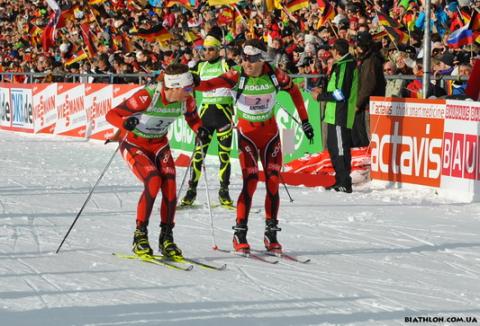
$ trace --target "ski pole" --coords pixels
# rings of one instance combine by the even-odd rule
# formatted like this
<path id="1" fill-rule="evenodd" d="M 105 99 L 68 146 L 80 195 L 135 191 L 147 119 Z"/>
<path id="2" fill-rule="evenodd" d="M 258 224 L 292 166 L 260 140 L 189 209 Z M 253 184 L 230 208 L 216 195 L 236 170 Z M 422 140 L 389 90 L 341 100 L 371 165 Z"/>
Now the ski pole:
<path id="1" fill-rule="evenodd" d="M 120 145 L 119 145 L 114 152 L 112 156 L 105 167 L 103 171 L 90 191 L 84 203 L 79 211 L 76 216 L 73 222 L 67 232 L 56 251 L 57 255 L 58 254 L 63 244 L 79 218 L 85 207 L 89 201 L 95 189 L 100 182 L 106 172 L 114 159 L 117 152 L 119 151 Z"/>
<path id="2" fill-rule="evenodd" d="M 215 250 L 219 249 L 218 248 L 216 241 L 214 230 L 213 212 L 212 211 L 209 193 L 209 188 L 207 178 L 206 168 L 205 159 L 205 155 L 203 151 L 203 143 L 199 140 L 200 147 L 202 148 L 201 155 L 202 153 L 202 165 L 205 187 L 206 187 L 207 205 L 209 210 L 210 220 L 211 232 L 212 234 L 213 248 Z"/>
<path id="3" fill-rule="evenodd" d="M 280 106 L 281 109 L 286 113 L 287 113 L 288 116 L 300 126 L 302 125 L 298 120 L 282 106 Z"/>
<path id="4" fill-rule="evenodd" d="M 192 153 L 190 157 L 188 166 L 182 179 L 182 181 L 179 188 L 177 192 L 177 202 L 182 190 L 186 180 L 187 175 L 189 174 L 194 157 L 196 149 L 195 145 Z"/>
<path id="5" fill-rule="evenodd" d="M 290 193 L 286 184 L 281 174 L 281 172 L 279 172 L 279 176 L 287 194 L 289 198 L 290 202 L 293 202 L 294 200 L 290 194 Z M 282 106 L 279 107 L 286 112 L 288 116 L 300 126 L 303 125 L 291 114 Z"/>
<path id="6" fill-rule="evenodd" d="M 293 202 L 294 200 L 290 194 L 289 189 L 288 191 L 288 187 L 287 187 L 282 175 L 281 174 L 280 170 L 279 172 L 279 176 L 284 187 L 287 194 L 289 198 L 290 202 Z"/>

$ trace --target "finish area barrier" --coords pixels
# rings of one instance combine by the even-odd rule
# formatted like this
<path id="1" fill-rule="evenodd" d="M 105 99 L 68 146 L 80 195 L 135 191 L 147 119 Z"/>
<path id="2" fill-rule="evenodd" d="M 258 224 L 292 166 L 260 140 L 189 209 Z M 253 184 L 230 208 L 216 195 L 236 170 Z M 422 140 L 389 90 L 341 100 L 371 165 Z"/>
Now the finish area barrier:
<path id="1" fill-rule="evenodd" d="M 444 100 L 428 100 L 373 97 L 370 100 L 370 125 L 372 133 L 371 144 L 371 176 L 372 180 L 389 183 L 398 186 L 414 185 L 432 187 L 438 189 L 438 193 L 453 199 L 463 201 L 478 201 L 480 197 L 480 102 L 472 101 Z"/>
<path id="2" fill-rule="evenodd" d="M 60 136 L 79 137 L 86 139 L 105 140 L 114 134 L 115 130 L 105 119 L 106 113 L 112 108 L 118 105 L 143 87 L 138 85 L 94 84 L 70 83 L 36 84 L 20 84 L 0 83 L 0 129 L 2 130 L 40 134 L 51 134 Z M 322 149 L 319 105 L 307 91 L 302 93 L 311 123 L 315 131 L 315 137 L 313 145 L 307 140 L 298 122 L 300 121 L 292 101 L 288 93 L 282 91 L 277 94 L 277 101 L 275 112 L 283 143 L 284 162 L 289 162 L 295 159 L 302 157 L 307 153 L 319 153 Z M 168 136 L 172 148 L 192 152 L 194 144 L 194 134 L 183 119 L 177 119 L 170 127 Z M 209 149 L 209 154 L 216 154 L 218 146 L 215 139 Z M 236 140 L 233 140 L 232 157 L 238 156 Z M 196 93 L 197 104 L 201 103 L 201 93 Z"/>

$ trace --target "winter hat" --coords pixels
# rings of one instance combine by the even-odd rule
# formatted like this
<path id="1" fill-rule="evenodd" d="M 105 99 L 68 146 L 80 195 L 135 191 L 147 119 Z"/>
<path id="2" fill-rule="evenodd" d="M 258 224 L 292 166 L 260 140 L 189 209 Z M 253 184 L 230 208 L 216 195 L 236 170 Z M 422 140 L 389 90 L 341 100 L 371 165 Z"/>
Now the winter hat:
<path id="1" fill-rule="evenodd" d="M 454 65 L 454 61 L 455 57 L 452 53 L 446 52 L 441 56 L 437 59 L 441 62 L 442 62 L 447 65 L 451 67 Z"/>
<path id="2" fill-rule="evenodd" d="M 357 39 L 356 41 L 358 46 L 363 49 L 368 49 L 371 45 L 373 41 L 372 36 L 369 32 L 365 31 L 361 32 L 360 31 L 357 35 Z"/>
<path id="3" fill-rule="evenodd" d="M 452 12 L 456 12 L 458 7 L 458 3 L 456 2 L 452 2 L 448 4 L 447 9 L 448 11 Z"/>

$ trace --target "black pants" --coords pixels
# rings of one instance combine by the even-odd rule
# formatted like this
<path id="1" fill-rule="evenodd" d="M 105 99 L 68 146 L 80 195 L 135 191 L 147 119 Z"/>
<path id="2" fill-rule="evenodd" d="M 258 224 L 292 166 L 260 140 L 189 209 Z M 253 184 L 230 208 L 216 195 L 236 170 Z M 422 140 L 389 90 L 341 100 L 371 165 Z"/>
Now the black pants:
<path id="1" fill-rule="evenodd" d="M 351 169 L 351 130 L 345 127 L 329 124 L 328 123 L 327 132 L 327 146 L 336 175 L 335 174 L 336 181 L 336 185 L 348 187 L 351 186 L 352 182 L 350 175 Z"/>
<path id="2" fill-rule="evenodd" d="M 207 128 L 211 136 L 216 132 L 216 134 L 218 145 L 218 155 L 220 163 L 219 176 L 221 186 L 228 187 L 230 180 L 231 167 L 230 162 L 230 156 L 233 132 L 232 114 L 233 110 L 232 106 L 226 105 L 221 105 L 212 104 L 208 105 L 203 105 L 200 112 L 200 116 L 202 120 L 203 126 Z M 204 144 L 201 148 L 196 140 L 196 146 L 194 155 L 191 166 L 189 185 L 190 188 L 196 188 L 200 179 L 202 163 L 208 149 L 210 142 Z"/>
<path id="3" fill-rule="evenodd" d="M 351 132 L 352 138 L 352 142 L 351 147 L 364 147 L 369 145 L 369 133 L 367 128 L 367 124 L 369 119 L 368 112 L 361 110 L 356 112 L 353 126 Z"/>

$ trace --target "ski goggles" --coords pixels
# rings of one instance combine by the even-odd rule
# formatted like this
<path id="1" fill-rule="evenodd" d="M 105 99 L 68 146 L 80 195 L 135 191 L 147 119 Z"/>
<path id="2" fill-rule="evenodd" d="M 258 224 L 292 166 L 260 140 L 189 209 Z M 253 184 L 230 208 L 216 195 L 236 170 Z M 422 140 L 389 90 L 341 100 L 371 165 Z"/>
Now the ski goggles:
<path id="1" fill-rule="evenodd" d="M 254 63 L 259 62 L 263 60 L 263 56 L 262 54 L 258 54 L 252 55 L 242 54 L 241 59 L 242 57 L 242 60 L 247 62 Z"/>
<path id="2" fill-rule="evenodd" d="M 193 92 L 194 88 L 194 86 L 192 85 L 188 86 L 183 87 L 183 90 L 188 93 L 189 93 Z"/>

